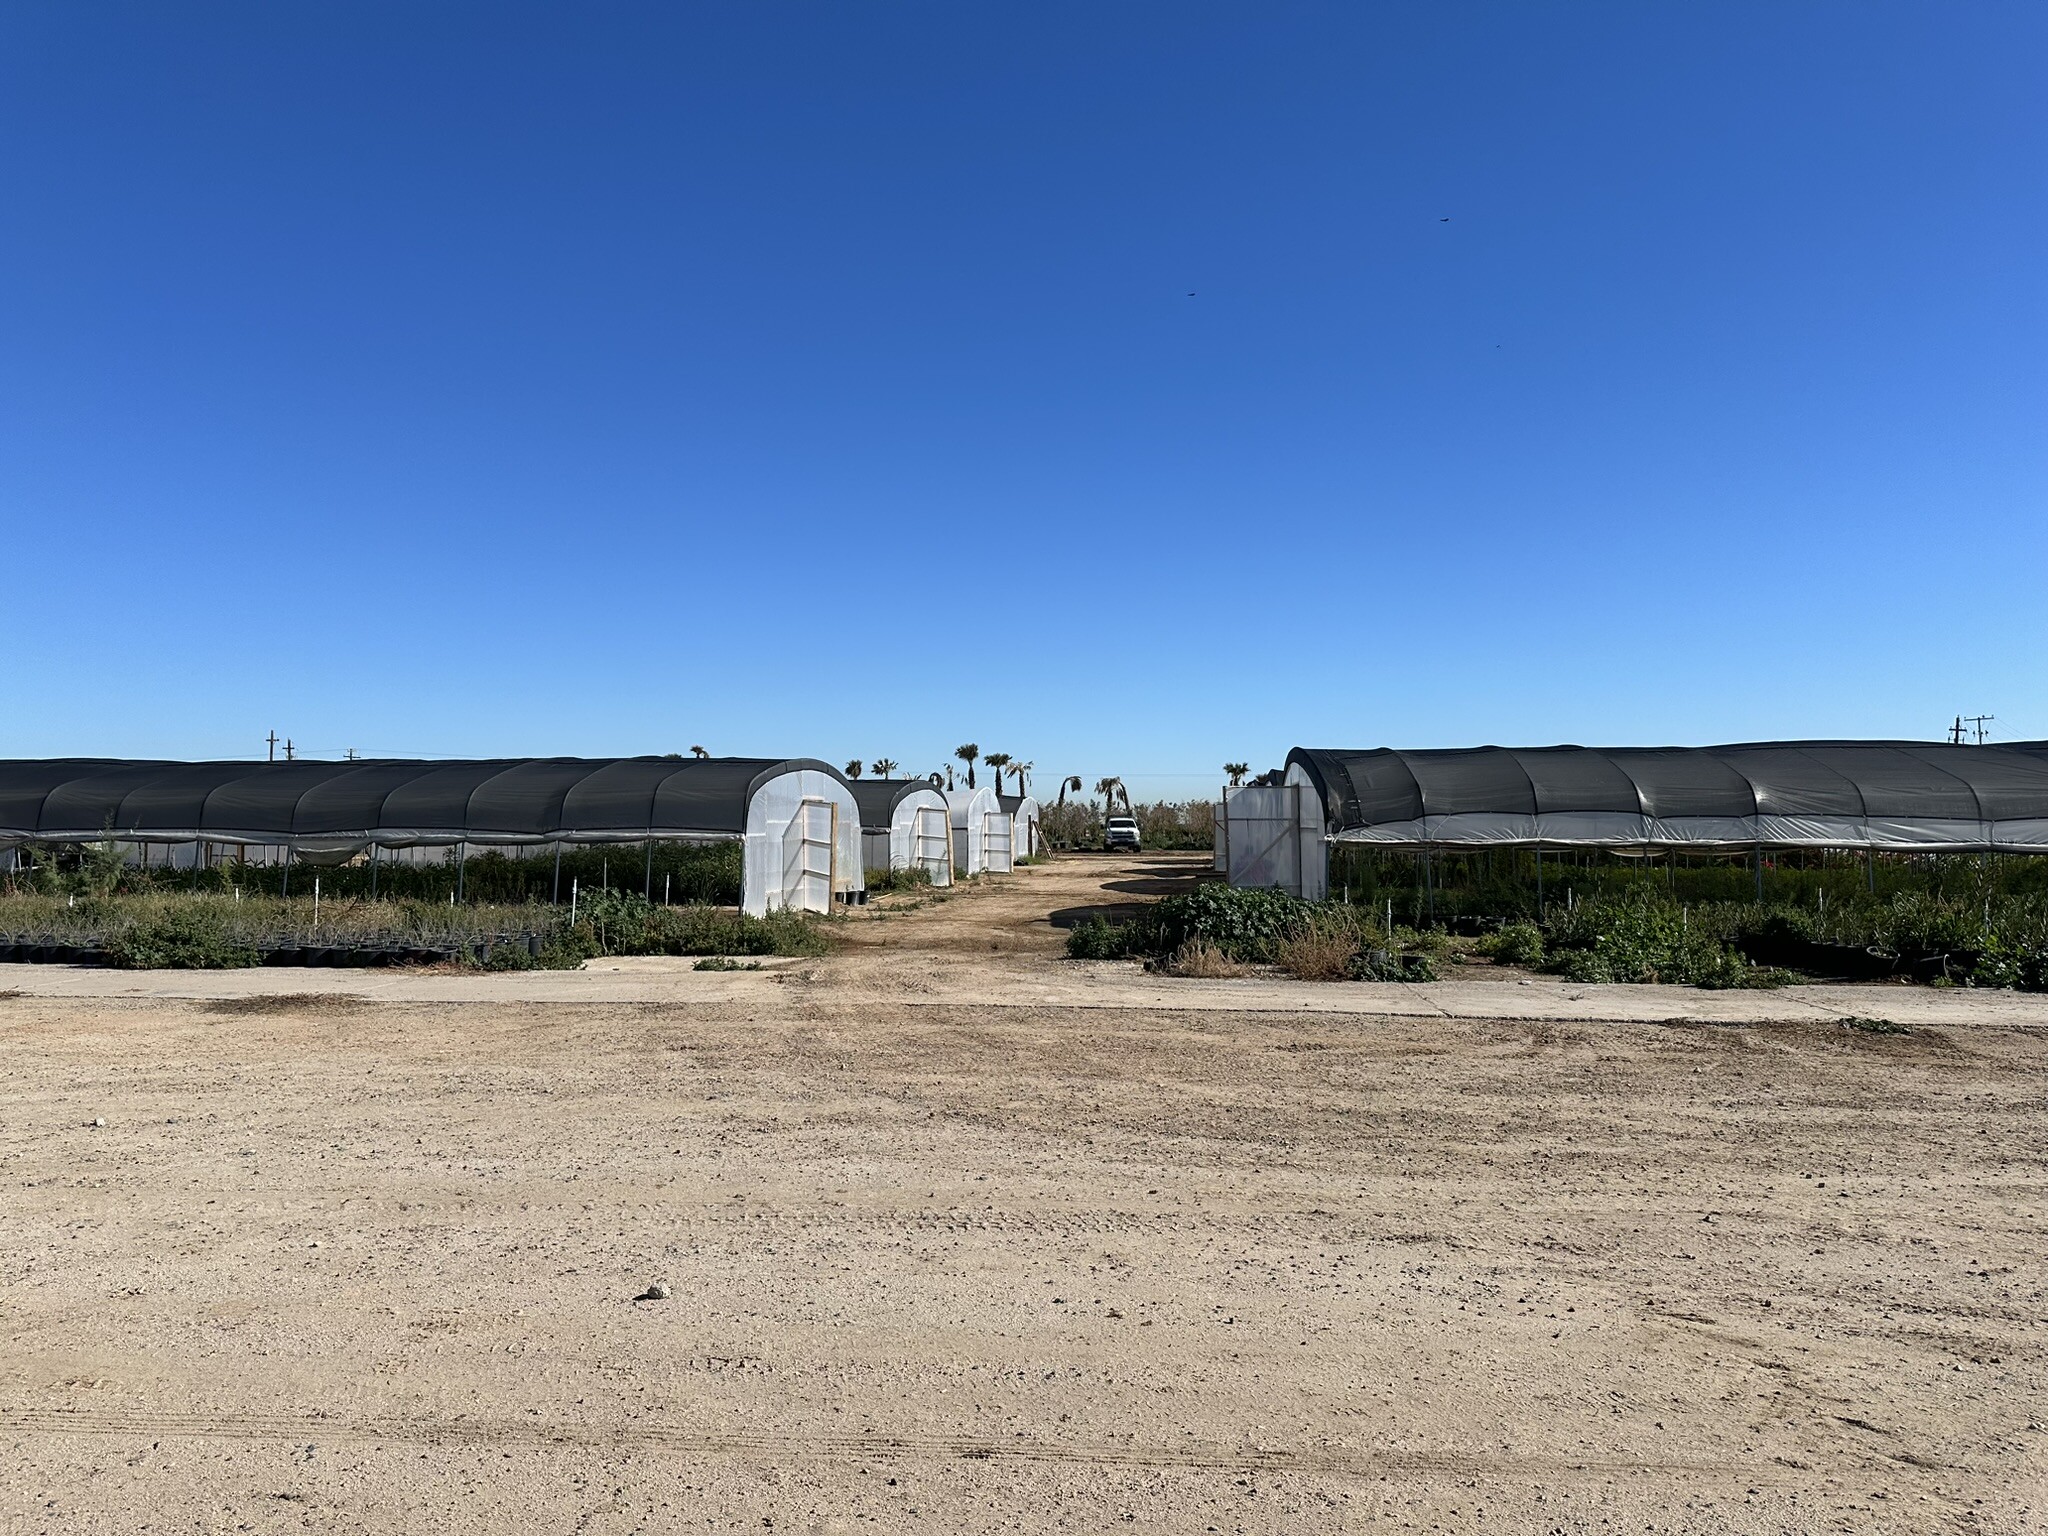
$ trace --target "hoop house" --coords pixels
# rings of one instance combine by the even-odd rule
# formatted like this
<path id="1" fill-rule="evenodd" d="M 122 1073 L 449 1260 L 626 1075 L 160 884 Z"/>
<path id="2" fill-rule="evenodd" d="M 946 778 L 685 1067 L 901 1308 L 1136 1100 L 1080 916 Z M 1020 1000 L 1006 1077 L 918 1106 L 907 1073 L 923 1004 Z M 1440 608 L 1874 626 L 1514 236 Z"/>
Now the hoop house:
<path id="1" fill-rule="evenodd" d="M 1232 883 L 1278 885 L 1312 897 L 1323 894 L 1328 843 L 1411 850 L 1516 847 L 1640 850 L 1844 849 L 1896 853 L 2048 853 L 2048 742 L 1982 746 L 1900 741 L 1791 741 L 1688 748 L 1482 748 L 1429 751 L 1294 749 L 1280 787 L 1229 793 L 1228 860 Z"/>
<path id="2" fill-rule="evenodd" d="M 1044 846 L 1040 826 L 1040 807 L 1035 798 L 1028 796 L 998 795 L 999 804 L 1010 817 L 1012 825 L 1012 859 L 1035 856 Z"/>
<path id="3" fill-rule="evenodd" d="M 946 793 L 952 830 L 954 868 L 956 872 L 971 875 L 983 873 L 1008 873 L 1012 867 L 1010 822 L 993 787 L 984 785 L 972 790 L 958 790 Z"/>
<path id="4" fill-rule="evenodd" d="M 951 885 L 952 875 L 949 808 L 945 794 L 925 779 L 895 780 L 856 779 L 849 786 L 860 811 L 864 868 L 891 870 L 925 869 L 935 886 Z"/>
<path id="5" fill-rule="evenodd" d="M 230 849 L 272 849 L 316 863 L 341 863 L 369 849 L 498 847 L 736 841 L 744 843 L 742 909 L 757 917 L 774 908 L 826 911 L 834 898 L 863 890 L 859 814 L 844 778 L 826 763 L 808 759 L 642 758 L 308 763 L 59 760 L 0 762 L 0 842 L 94 843 L 110 835 L 121 843 L 184 846 L 195 861 L 208 862 Z"/>

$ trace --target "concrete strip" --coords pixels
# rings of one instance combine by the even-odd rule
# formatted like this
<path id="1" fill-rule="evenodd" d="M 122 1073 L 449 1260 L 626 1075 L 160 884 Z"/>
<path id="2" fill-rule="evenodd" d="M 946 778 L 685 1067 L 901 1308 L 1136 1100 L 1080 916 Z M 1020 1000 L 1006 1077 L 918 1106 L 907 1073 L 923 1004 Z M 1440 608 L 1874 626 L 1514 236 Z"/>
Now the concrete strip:
<path id="1" fill-rule="evenodd" d="M 1819 984 L 1764 991 L 1713 991 L 1671 986 L 1596 986 L 1543 977 L 1483 976 L 1425 984 L 1311 983 L 1265 977 L 1218 980 L 1170 979 L 1118 962 L 1073 963 L 1020 955 L 969 961 L 941 957 L 911 966 L 901 954 L 880 966 L 870 957 L 764 961 L 761 972 L 698 972 L 689 958 L 643 958 L 600 961 L 578 971 L 490 973 L 428 972 L 393 969 L 283 968 L 220 972 L 127 972 L 93 968 L 22 965 L 0 971 L 0 994 L 69 999 L 216 999 L 297 993 L 346 994 L 392 1003 L 715 1004 L 762 996 L 766 988 L 798 988 L 814 1002 L 887 1002 L 906 1008 L 1040 1009 L 1300 1013 L 1352 1016 L 1603 1022 L 1691 1021 L 1724 1024 L 1869 1016 L 1916 1025 L 2048 1028 L 2048 996 L 1985 990 Z"/>

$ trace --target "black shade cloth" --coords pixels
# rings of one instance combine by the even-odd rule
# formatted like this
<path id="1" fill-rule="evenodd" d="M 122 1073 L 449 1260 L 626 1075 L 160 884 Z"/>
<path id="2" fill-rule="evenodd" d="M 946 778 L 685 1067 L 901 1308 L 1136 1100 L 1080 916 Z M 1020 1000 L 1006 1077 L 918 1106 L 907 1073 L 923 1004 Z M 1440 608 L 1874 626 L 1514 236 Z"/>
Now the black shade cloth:
<path id="1" fill-rule="evenodd" d="M 125 841 L 191 841 L 299 845 L 592 841 L 737 836 L 745 832 L 749 803 L 762 781 L 805 768 L 847 782 L 838 770 L 816 759 L 642 758 L 312 763 L 123 761 L 90 759 L 0 761 L 0 840 L 89 841 L 111 833 Z"/>
<path id="2" fill-rule="evenodd" d="M 1994 848 L 2048 851 L 2048 742 L 1983 745 L 1887 741 L 1801 741 L 1684 748 L 1487 747 L 1449 750 L 1295 749 L 1287 758 L 1322 798 L 1327 832 L 1340 840 L 1400 844 L 1584 843 L 1588 845 L 1749 843 L 1917 849 Z"/>
<path id="3" fill-rule="evenodd" d="M 927 778 L 908 779 L 855 779 L 848 782 L 859 809 L 863 828 L 872 831 L 892 829 L 896 808 L 907 795 L 917 791 L 938 792 Z"/>

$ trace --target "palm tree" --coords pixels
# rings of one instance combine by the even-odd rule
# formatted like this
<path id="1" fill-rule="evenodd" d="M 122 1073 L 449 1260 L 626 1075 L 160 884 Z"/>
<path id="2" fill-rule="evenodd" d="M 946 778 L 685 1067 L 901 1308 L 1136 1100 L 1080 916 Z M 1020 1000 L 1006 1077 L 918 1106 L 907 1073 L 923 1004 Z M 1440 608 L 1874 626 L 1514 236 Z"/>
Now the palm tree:
<path id="1" fill-rule="evenodd" d="M 1245 777 L 1249 771 L 1249 764 L 1241 762 L 1223 764 L 1223 769 L 1227 776 L 1230 787 L 1241 787 Z"/>
<path id="2" fill-rule="evenodd" d="M 874 760 L 870 767 L 879 778 L 888 778 L 895 773 L 899 765 L 893 760 L 885 758 Z"/>
<path id="3" fill-rule="evenodd" d="M 701 759 L 708 758 L 709 755 L 706 749 L 700 745 L 693 745 L 690 750 L 694 757 Z"/>
<path id="4" fill-rule="evenodd" d="M 1076 793 L 1081 792 L 1084 787 L 1082 778 L 1077 775 L 1069 775 L 1061 780 L 1056 805 L 1064 806 L 1067 793 L 1071 790 Z"/>
<path id="5" fill-rule="evenodd" d="M 1005 771 L 1011 762 L 1011 757 L 1008 753 L 990 752 L 982 759 L 994 772 L 998 797 L 1002 794 Z"/>
<path id="6" fill-rule="evenodd" d="M 1016 778 L 1019 797 L 1028 796 L 1028 775 L 1036 768 L 1033 762 L 1012 760 L 1009 770 Z"/>
<path id="7" fill-rule="evenodd" d="M 967 765 L 967 786 L 970 791 L 976 787 L 975 770 L 974 766 L 980 755 L 978 746 L 973 743 L 965 743 L 956 748 L 954 756 Z"/>
<path id="8" fill-rule="evenodd" d="M 864 764 L 858 759 L 849 761 L 844 769 L 848 777 L 857 779 L 862 775 Z"/>
<path id="9" fill-rule="evenodd" d="M 1114 813 L 1116 797 L 1120 792 L 1123 796 L 1126 812 L 1129 813 L 1129 798 L 1119 777 L 1109 776 L 1098 780 L 1094 790 L 1105 798 L 1105 815 Z"/>

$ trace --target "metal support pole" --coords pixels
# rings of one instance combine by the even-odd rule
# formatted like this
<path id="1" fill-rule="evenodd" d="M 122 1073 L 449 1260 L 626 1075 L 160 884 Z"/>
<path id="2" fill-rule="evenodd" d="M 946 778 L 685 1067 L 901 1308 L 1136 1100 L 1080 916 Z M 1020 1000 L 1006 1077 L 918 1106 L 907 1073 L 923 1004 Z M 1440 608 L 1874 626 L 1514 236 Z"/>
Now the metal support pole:
<path id="1" fill-rule="evenodd" d="M 466 854 L 466 841 L 458 844 L 458 878 L 455 896 L 458 902 L 465 900 Z"/>
<path id="2" fill-rule="evenodd" d="M 1535 849 L 1535 862 L 1536 886 L 1538 901 L 1538 915 L 1540 921 L 1545 914 L 1544 880 L 1543 874 L 1542 851 L 1539 843 Z"/>
<path id="3" fill-rule="evenodd" d="M 643 888 L 643 900 L 651 901 L 651 881 L 653 841 L 651 837 L 646 842 Z"/>
<path id="4" fill-rule="evenodd" d="M 1430 853 L 1425 849 L 1423 856 L 1423 869 L 1426 903 L 1426 913 L 1428 920 L 1434 922 L 1434 889 L 1432 863 Z"/>
<path id="5" fill-rule="evenodd" d="M 372 843 L 370 850 L 370 867 L 371 873 L 369 897 L 375 901 L 377 893 L 379 845 Z"/>
<path id="6" fill-rule="evenodd" d="M 1755 845 L 1753 857 L 1755 884 L 1755 896 L 1758 903 L 1762 903 L 1764 890 L 1762 851 L 1761 842 Z"/>
<path id="7" fill-rule="evenodd" d="M 286 844 L 281 879 L 281 898 L 288 899 L 289 872 L 291 862 L 291 846 Z"/>
<path id="8" fill-rule="evenodd" d="M 551 896 L 551 905 L 559 905 L 559 881 L 562 853 L 562 845 L 558 840 L 555 852 Z"/>
<path id="9" fill-rule="evenodd" d="M 1874 895 L 1875 889 L 1874 866 L 1874 852 L 1866 847 L 1866 880 L 1867 890 Z"/>

